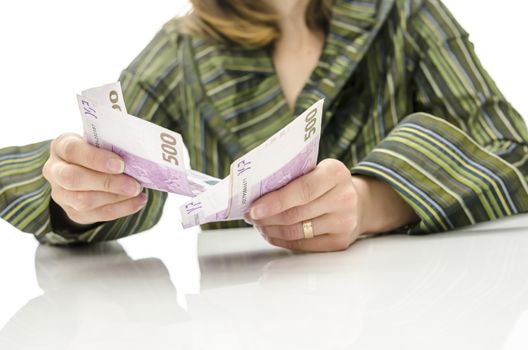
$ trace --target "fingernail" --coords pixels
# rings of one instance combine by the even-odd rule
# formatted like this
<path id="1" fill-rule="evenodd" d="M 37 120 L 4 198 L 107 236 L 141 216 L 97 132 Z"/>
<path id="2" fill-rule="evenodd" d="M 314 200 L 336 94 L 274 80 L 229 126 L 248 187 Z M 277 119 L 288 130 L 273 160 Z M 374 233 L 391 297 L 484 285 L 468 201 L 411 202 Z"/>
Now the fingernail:
<path id="1" fill-rule="evenodd" d="M 123 160 L 116 158 L 112 158 L 107 161 L 107 169 L 112 172 L 115 173 L 122 173 L 124 170 L 125 164 Z"/>
<path id="2" fill-rule="evenodd" d="M 267 206 L 264 204 L 259 204 L 255 206 L 250 210 L 250 217 L 254 220 L 256 220 L 265 217 L 267 212 Z"/>
<path id="3" fill-rule="evenodd" d="M 141 186 L 138 182 L 134 181 L 132 182 L 127 184 L 124 189 L 125 195 L 132 196 L 137 196 L 141 191 Z"/>
<path id="4" fill-rule="evenodd" d="M 140 203 L 144 204 L 148 201 L 148 197 L 147 193 L 142 193 L 139 195 Z"/>

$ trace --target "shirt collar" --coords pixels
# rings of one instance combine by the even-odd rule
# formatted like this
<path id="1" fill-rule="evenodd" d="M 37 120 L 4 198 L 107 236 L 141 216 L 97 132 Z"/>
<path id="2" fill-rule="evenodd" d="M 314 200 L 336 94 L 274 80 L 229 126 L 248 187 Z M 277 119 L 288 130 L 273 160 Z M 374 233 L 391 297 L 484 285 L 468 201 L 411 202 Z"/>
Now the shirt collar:
<path id="1" fill-rule="evenodd" d="M 297 99 L 294 114 L 297 115 L 321 98 L 325 98 L 325 111 L 329 108 L 336 96 L 353 73 L 370 46 L 394 5 L 394 0 L 335 0 L 328 32 L 320 59 L 303 90 Z M 215 133 L 220 137 L 220 141 L 232 158 L 249 150 L 246 145 L 240 143 L 232 126 L 228 125 L 226 114 L 215 95 L 219 90 L 212 81 L 221 75 L 225 81 L 235 81 L 234 92 L 249 86 L 257 86 L 259 81 L 265 81 L 272 78 L 275 73 L 269 49 L 247 49 L 240 47 L 227 47 L 209 42 L 195 37 L 190 44 L 196 54 L 194 58 L 188 57 L 187 61 L 192 61 L 202 88 L 199 92 L 202 102 L 203 116 Z M 285 107 L 276 112 L 285 117 L 292 114 Z M 235 84 L 241 76 L 245 76 L 243 87 Z M 330 114 L 325 113 L 323 124 Z"/>
<path id="2" fill-rule="evenodd" d="M 304 89 L 298 97 L 294 113 L 298 114 L 321 98 L 325 98 L 327 107 L 355 70 L 358 64 L 370 46 L 374 38 L 383 24 L 395 0 L 335 0 L 325 42 L 321 56 Z M 247 49 L 240 47 L 229 47 L 217 45 L 210 50 L 216 52 L 211 57 L 211 64 L 216 66 L 218 70 L 230 74 L 250 74 L 256 77 L 264 77 L 275 74 L 271 55 L 268 48 L 252 49 Z M 210 44 L 200 43 L 206 45 L 216 45 Z"/>

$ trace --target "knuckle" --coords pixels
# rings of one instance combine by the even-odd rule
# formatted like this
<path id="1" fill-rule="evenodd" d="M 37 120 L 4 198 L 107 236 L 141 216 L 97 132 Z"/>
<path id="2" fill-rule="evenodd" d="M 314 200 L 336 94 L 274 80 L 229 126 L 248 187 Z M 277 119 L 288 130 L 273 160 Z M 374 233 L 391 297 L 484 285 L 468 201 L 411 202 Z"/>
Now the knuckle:
<path id="1" fill-rule="evenodd" d="M 116 205 L 105 205 L 107 206 L 103 206 L 100 210 L 100 216 L 102 221 L 109 221 L 114 219 L 118 217 L 117 214 L 118 210 Z"/>
<path id="2" fill-rule="evenodd" d="M 73 209 L 74 208 L 70 208 L 65 206 L 63 207 L 62 207 L 64 211 L 68 217 L 69 218 L 74 221 L 77 221 L 77 216 Z"/>
<path id="3" fill-rule="evenodd" d="M 79 178 L 76 170 L 73 166 L 65 164 L 66 165 L 58 166 L 57 173 L 57 178 L 60 182 L 64 188 L 71 189 L 75 188 L 78 182 L 78 178 Z"/>
<path id="4" fill-rule="evenodd" d="M 335 170 L 336 169 L 342 164 L 339 160 L 332 158 L 326 158 L 328 159 L 324 159 L 321 163 L 326 168 Z"/>
<path id="5" fill-rule="evenodd" d="M 300 221 L 300 211 L 298 207 L 293 207 L 283 212 L 283 217 L 286 224 L 292 224 L 296 223 Z"/>
<path id="6" fill-rule="evenodd" d="M 291 226 L 285 226 L 282 230 L 282 238 L 287 241 L 292 241 L 298 239 L 298 232 L 295 226 L 293 225 L 289 225 Z"/>
<path id="7" fill-rule="evenodd" d="M 329 175 L 337 178 L 340 179 L 350 176 L 350 172 L 346 165 L 344 164 L 340 161 L 336 159 L 325 159 L 327 171 L 329 172 Z"/>
<path id="8" fill-rule="evenodd" d="M 75 205 L 75 206 L 78 211 L 87 211 L 91 209 L 92 209 L 92 205 L 93 201 L 92 197 L 89 193 L 85 192 L 77 192 L 73 194 Z"/>
<path id="9" fill-rule="evenodd" d="M 60 146 L 62 149 L 62 153 L 66 159 L 70 160 L 74 159 L 78 148 L 78 140 L 70 136 L 66 137 L 64 137 L 60 144 Z"/>
<path id="10" fill-rule="evenodd" d="M 330 158 L 325 158 L 320 162 L 318 166 L 323 168 L 327 168 L 331 166 L 332 163 L 336 161 L 336 159 Z"/>
<path id="11" fill-rule="evenodd" d="M 86 222 L 86 221 L 82 215 L 74 209 L 72 208 L 66 207 L 64 208 L 63 206 L 63 209 L 68 217 L 68 218 L 77 223 L 82 224 Z"/>
<path id="12" fill-rule="evenodd" d="M 64 133 L 60 135 L 51 142 L 50 147 L 51 152 L 56 154 L 60 152 L 63 148 L 64 146 L 64 142 L 68 140 L 76 140 L 80 139 L 79 135 L 69 132 L 71 133 Z"/>
<path id="13" fill-rule="evenodd" d="M 315 189 L 311 182 L 305 179 L 307 178 L 303 177 L 300 182 L 301 198 L 304 203 L 307 203 L 313 200 L 315 195 Z"/>
<path id="14" fill-rule="evenodd" d="M 349 169 L 342 163 L 340 163 L 340 166 L 336 168 L 335 172 L 335 176 L 340 180 L 344 180 L 350 178 L 351 174 Z"/>
<path id="15" fill-rule="evenodd" d="M 111 192 L 112 187 L 113 183 L 113 177 L 110 175 L 106 175 L 104 176 L 103 185 L 103 190 L 107 192 Z"/>

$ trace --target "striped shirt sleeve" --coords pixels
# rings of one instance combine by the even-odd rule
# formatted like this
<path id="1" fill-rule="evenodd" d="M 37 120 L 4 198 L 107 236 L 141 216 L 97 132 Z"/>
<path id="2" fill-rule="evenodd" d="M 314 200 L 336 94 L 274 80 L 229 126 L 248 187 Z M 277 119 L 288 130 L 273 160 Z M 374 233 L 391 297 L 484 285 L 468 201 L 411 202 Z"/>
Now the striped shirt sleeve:
<path id="1" fill-rule="evenodd" d="M 22 231 L 33 234 L 41 243 L 58 244 L 77 244 L 116 239 L 149 229 L 159 221 L 167 194 L 159 191 L 147 189 L 148 201 L 144 208 L 135 214 L 112 221 L 99 223 L 82 230 L 68 224 L 61 209 L 51 199 L 51 187 L 42 175 L 42 169 L 49 156 L 50 140 L 30 145 L 0 149 L 0 217 Z M 175 40 L 162 29 L 145 48 L 121 74 L 120 79 L 127 108 L 131 114 L 177 131 L 177 112 L 173 109 L 178 105 L 177 96 L 168 91 L 166 83 L 171 78 L 172 89 L 178 82 L 178 76 L 171 77 L 167 66 L 175 61 L 167 57 L 174 57 L 175 47 Z M 165 107 L 165 100 L 170 100 L 172 108 Z M 57 214 L 58 209 L 62 214 Z"/>
<path id="2" fill-rule="evenodd" d="M 415 113 L 403 119 L 381 143 L 352 169 L 352 173 L 373 176 L 391 185 L 419 215 L 421 221 L 404 231 L 411 234 L 421 234 L 443 231 L 528 211 L 528 133 L 525 122 L 515 109 L 507 101 L 482 66 L 466 33 L 440 0 L 424 0 L 408 21 L 407 37 L 415 92 Z"/>

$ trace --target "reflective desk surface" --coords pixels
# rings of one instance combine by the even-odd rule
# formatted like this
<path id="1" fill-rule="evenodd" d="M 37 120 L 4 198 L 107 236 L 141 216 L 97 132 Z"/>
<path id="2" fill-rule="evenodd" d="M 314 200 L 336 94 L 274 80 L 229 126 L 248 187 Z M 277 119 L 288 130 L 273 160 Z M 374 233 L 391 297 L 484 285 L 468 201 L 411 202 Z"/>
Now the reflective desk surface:
<path id="1" fill-rule="evenodd" d="M 344 252 L 312 254 L 294 253 L 270 246 L 257 232 L 250 229 L 204 232 L 179 230 L 175 218 L 168 218 L 150 231 L 115 242 L 74 249 L 39 246 L 31 236 L 18 232 L 2 221 L 0 228 L 0 349 L 303 349 L 528 349 L 528 215 L 522 215 L 455 232 L 421 237 L 394 235 L 363 239 Z"/>

